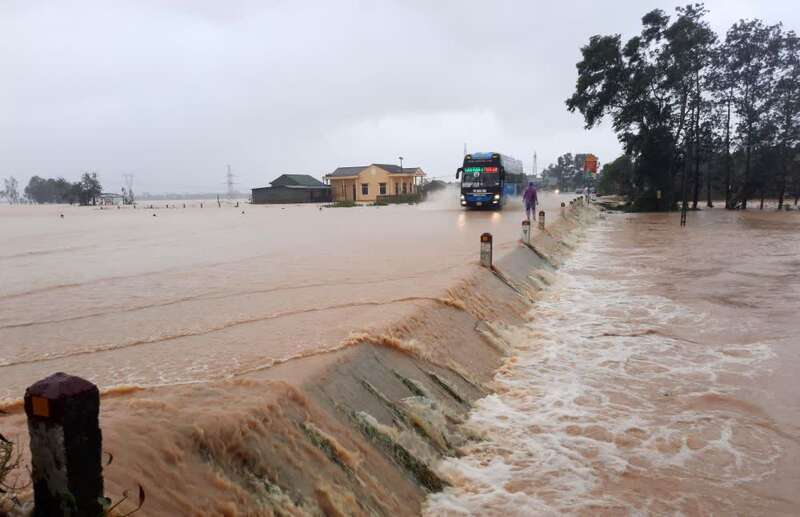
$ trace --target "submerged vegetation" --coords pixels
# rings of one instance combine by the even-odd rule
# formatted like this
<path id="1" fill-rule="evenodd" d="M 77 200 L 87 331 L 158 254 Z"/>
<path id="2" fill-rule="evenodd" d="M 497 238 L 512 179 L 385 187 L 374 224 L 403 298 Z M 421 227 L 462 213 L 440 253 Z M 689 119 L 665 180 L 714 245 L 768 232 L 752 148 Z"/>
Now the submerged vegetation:
<path id="1" fill-rule="evenodd" d="M 720 38 L 706 22 L 707 11 L 702 3 L 677 8 L 674 18 L 657 9 L 643 15 L 641 33 L 624 43 L 620 35 L 594 35 L 583 48 L 575 91 L 566 102 L 568 110 L 582 114 L 588 130 L 609 118 L 626 154 L 603 167 L 598 186 L 602 193 L 625 195 L 636 209 L 671 210 L 678 202 L 697 208 L 703 191 L 707 207 L 713 206 L 713 198 L 724 198 L 727 209 L 746 208 L 749 200 L 757 198 L 776 197 L 781 208 L 791 194 L 796 205 L 800 196 L 800 40 L 794 31 L 756 19 L 738 21 Z"/>
<path id="2" fill-rule="evenodd" d="M 0 433 L 0 517 L 7 515 L 13 510 L 17 509 L 21 506 L 18 497 L 19 491 L 27 487 L 27 485 L 21 485 L 18 479 L 11 479 L 13 473 L 19 469 L 21 465 L 21 455 L 17 449 L 16 451 L 13 443 Z"/>

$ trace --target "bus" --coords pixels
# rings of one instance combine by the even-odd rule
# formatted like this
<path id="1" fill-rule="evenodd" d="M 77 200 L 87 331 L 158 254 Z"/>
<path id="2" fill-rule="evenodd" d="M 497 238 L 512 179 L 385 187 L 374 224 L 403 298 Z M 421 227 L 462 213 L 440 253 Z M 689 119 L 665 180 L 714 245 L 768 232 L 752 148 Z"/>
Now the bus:
<path id="1" fill-rule="evenodd" d="M 494 152 L 480 152 L 466 155 L 463 162 L 463 166 L 457 170 L 456 179 L 461 178 L 461 191 L 460 202 L 462 207 L 469 208 L 501 209 L 510 196 L 521 195 L 525 187 L 525 176 L 523 172 L 522 162 L 509 156 Z"/>

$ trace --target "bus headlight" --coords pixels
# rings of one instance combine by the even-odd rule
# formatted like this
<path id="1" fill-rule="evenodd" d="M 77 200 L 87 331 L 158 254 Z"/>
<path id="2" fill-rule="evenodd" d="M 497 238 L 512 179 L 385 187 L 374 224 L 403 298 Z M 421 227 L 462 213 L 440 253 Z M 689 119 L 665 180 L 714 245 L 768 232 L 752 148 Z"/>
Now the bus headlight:
<path id="1" fill-rule="evenodd" d="M 463 194 L 460 196 L 460 200 L 463 201 L 465 200 L 465 196 Z"/>
<path id="2" fill-rule="evenodd" d="M 495 194 L 494 196 L 494 200 L 497 201 L 500 199 L 500 194 Z"/>

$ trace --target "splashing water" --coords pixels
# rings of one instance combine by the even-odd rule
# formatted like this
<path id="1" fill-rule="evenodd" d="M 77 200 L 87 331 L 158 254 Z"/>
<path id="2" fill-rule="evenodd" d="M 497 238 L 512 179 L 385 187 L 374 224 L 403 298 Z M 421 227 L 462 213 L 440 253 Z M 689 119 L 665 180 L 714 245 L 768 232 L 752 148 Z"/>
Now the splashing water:
<path id="1" fill-rule="evenodd" d="M 737 264 L 746 270 L 754 259 L 768 264 L 775 277 L 770 306 L 759 293 L 743 288 L 749 280 L 730 281 L 732 267 L 724 251 L 743 224 L 727 214 L 710 214 L 721 221 L 688 236 L 671 237 L 673 229 L 656 216 L 613 216 L 596 229 L 558 276 L 550 291 L 536 304 L 524 334 L 513 337 L 511 355 L 495 377 L 495 393 L 478 402 L 466 426 L 485 439 L 467 446 L 462 457 L 445 460 L 437 469 L 453 486 L 429 498 L 424 512 L 429 515 L 545 515 L 566 513 L 583 515 L 780 513 L 799 506 L 792 490 L 764 489 L 776 477 L 798 477 L 798 466 L 779 466 L 787 448 L 798 451 L 797 406 L 776 414 L 761 403 L 771 397 L 752 387 L 763 385 L 786 343 L 780 336 L 796 327 L 791 318 L 776 316 L 775 306 L 787 303 L 796 310 L 800 305 L 797 279 L 788 261 L 777 263 L 771 258 L 796 247 L 788 234 L 780 238 L 761 232 L 751 236 L 749 250 L 738 254 Z"/>

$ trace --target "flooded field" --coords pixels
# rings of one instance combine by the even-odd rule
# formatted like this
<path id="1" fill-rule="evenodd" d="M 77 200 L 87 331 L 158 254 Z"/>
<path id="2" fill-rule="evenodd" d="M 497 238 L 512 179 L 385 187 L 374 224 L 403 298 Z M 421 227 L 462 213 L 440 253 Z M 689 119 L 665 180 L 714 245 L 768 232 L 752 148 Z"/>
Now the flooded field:
<path id="1" fill-rule="evenodd" d="M 589 229 L 577 251 L 530 312 L 530 322 L 512 337 L 513 351 L 494 379 L 496 393 L 479 400 L 466 426 L 484 439 L 465 448 L 463 457 L 445 460 L 438 468 L 454 485 L 428 498 L 425 515 L 646 515 L 797 515 L 800 511 L 800 401 L 796 374 L 800 365 L 800 215 L 711 210 L 690 215 L 687 229 L 679 229 L 677 215 L 611 215 Z"/>
<path id="2" fill-rule="evenodd" d="M 236 206 L 105 210 L 57 206 L 0 208 L 0 390 L 2 431 L 27 451 L 25 417 L 17 402 L 28 385 L 58 370 L 92 379 L 105 393 L 101 409 L 104 446 L 117 460 L 105 469 L 106 492 L 112 499 L 141 483 L 149 494 L 141 515 L 317 515 L 324 513 L 355 515 L 619 515 L 656 514 L 793 515 L 800 506 L 800 400 L 796 397 L 800 295 L 800 213 L 708 211 L 690 214 L 688 228 L 679 229 L 677 215 L 598 215 L 593 208 L 559 214 L 560 196 L 543 196 L 549 231 L 534 234 L 538 254 L 520 245 L 520 206 L 497 212 L 462 212 L 454 191 L 423 205 L 329 209 L 316 206 Z M 494 234 L 496 274 L 478 266 L 478 236 L 487 230 Z"/>
<path id="3" fill-rule="evenodd" d="M 355 332 L 364 332 L 401 319 L 422 301 L 442 296 L 477 263 L 480 233 L 493 232 L 498 256 L 517 245 L 523 213 L 519 205 L 499 212 L 464 212 L 458 205 L 458 193 L 453 189 L 422 205 L 323 209 L 315 205 L 217 207 L 216 202 L 190 204 L 158 202 L 155 208 L 100 209 L 62 206 L 1 206 L 0 216 L 0 400 L 18 400 L 28 385 L 59 369 L 84 377 L 104 388 L 122 385 L 154 386 L 221 379 L 262 369 L 281 361 L 338 346 Z M 544 195 L 544 207 L 555 218 L 561 198 Z"/>

